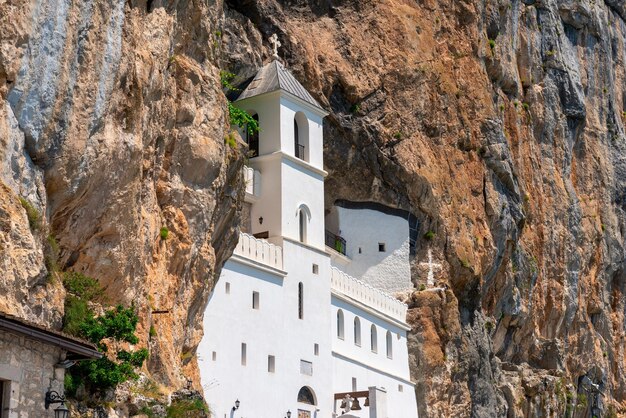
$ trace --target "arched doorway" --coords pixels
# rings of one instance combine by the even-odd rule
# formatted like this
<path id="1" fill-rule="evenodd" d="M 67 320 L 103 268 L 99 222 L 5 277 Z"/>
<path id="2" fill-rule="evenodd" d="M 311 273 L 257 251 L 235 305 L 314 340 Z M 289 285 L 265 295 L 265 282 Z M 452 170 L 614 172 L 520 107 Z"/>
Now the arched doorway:
<path id="1" fill-rule="evenodd" d="M 298 406 L 298 414 L 297 418 L 312 418 L 312 413 L 317 403 L 315 395 L 313 391 L 310 387 L 304 386 L 299 390 L 297 398 Z"/>

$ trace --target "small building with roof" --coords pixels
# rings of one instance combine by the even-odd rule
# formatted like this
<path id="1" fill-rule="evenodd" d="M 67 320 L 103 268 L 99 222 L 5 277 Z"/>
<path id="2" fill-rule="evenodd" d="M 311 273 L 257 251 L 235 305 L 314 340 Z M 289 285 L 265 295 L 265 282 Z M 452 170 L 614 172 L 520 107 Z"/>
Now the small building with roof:
<path id="1" fill-rule="evenodd" d="M 63 393 L 65 370 L 78 361 L 103 357 L 93 344 L 85 341 L 2 312 L 0 312 L 0 418 L 30 418 L 55 417 L 55 409 L 63 407 L 60 401 L 63 397 Z M 53 403 L 46 409 L 46 398 Z"/>

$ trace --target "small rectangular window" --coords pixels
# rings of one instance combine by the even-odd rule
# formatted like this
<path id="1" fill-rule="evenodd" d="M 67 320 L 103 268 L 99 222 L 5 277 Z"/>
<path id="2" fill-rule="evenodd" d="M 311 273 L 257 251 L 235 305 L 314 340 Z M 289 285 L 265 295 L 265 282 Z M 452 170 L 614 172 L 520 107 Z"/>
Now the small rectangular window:
<path id="1" fill-rule="evenodd" d="M 255 309 L 259 309 L 259 292 L 253 292 L 252 304 L 252 308 Z"/>
<path id="2" fill-rule="evenodd" d="M 319 275 L 319 266 L 317 264 L 313 264 L 312 267 L 312 273 L 317 275 L 318 273 Z"/>
<path id="3" fill-rule="evenodd" d="M 384 252 L 386 251 L 386 247 L 385 243 L 378 243 L 378 248 L 379 252 Z"/>
<path id="4" fill-rule="evenodd" d="M 216 361 L 216 353 L 214 350 L 212 353 L 212 361 Z"/>
<path id="5" fill-rule="evenodd" d="M 315 343 L 314 346 L 314 354 L 315 356 L 319 356 L 319 344 Z"/>
<path id="6" fill-rule="evenodd" d="M 362 253 L 362 249 L 360 246 L 358 249 L 358 253 L 361 254 Z"/>
<path id="7" fill-rule="evenodd" d="M 244 366 L 246 365 L 246 360 L 247 348 L 246 343 L 242 343 L 241 346 L 241 365 Z"/>
<path id="8" fill-rule="evenodd" d="M 399 392 L 403 392 L 403 385 L 399 384 L 398 386 L 398 390 Z"/>
<path id="9" fill-rule="evenodd" d="M 275 371 L 275 356 L 271 355 L 269 355 L 268 358 L 268 372 L 270 373 L 274 373 Z"/>
<path id="10" fill-rule="evenodd" d="M 301 374 L 305 375 L 312 376 L 313 372 L 312 367 L 312 362 L 301 360 L 300 363 L 300 370 Z"/>
<path id="11" fill-rule="evenodd" d="M 230 284 L 231 283 L 227 282 L 225 284 L 225 292 L 226 294 L 230 294 Z"/>
<path id="12" fill-rule="evenodd" d="M 357 391 L 357 380 L 354 376 L 352 379 L 352 392 Z"/>

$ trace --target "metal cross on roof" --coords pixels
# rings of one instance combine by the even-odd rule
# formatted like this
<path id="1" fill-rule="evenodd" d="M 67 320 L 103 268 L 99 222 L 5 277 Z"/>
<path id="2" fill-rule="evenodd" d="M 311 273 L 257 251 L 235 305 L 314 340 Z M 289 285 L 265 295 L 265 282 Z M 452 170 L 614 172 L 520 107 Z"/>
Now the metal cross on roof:
<path id="1" fill-rule="evenodd" d="M 269 39 L 269 41 L 272 45 L 273 52 L 273 56 L 277 59 L 279 58 L 278 53 L 278 48 L 282 45 L 278 38 L 277 34 L 275 32 Z"/>

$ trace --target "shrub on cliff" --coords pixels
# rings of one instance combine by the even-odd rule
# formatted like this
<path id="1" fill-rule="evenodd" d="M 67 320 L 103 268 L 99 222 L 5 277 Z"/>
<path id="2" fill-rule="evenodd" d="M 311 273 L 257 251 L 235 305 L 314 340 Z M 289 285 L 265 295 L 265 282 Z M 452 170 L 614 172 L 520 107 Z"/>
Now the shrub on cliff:
<path id="1" fill-rule="evenodd" d="M 107 311 L 100 317 L 88 316 L 80 325 L 80 335 L 97 345 L 98 349 L 105 354 L 102 358 L 96 360 L 84 361 L 69 370 L 70 377 L 66 389 L 70 395 L 75 394 L 77 387 L 83 384 L 88 392 L 95 392 L 110 389 L 125 381 L 138 378 L 135 369 L 141 367 L 148 356 L 148 352 L 146 348 L 133 352 L 119 349 L 113 354 L 109 354 L 109 345 L 117 347 L 124 342 L 135 344 L 139 341 L 135 333 L 138 320 L 134 307 L 126 308 L 119 306 Z"/>
<path id="2" fill-rule="evenodd" d="M 141 367 L 148 356 L 146 348 L 132 352 L 120 348 L 124 343 L 135 344 L 139 341 L 135 334 L 138 318 L 134 307 L 126 308 L 119 305 L 106 311 L 102 316 L 96 317 L 88 303 L 101 298 L 102 290 L 97 281 L 80 273 L 66 272 L 63 276 L 63 282 L 68 294 L 65 305 L 64 328 L 65 332 L 84 338 L 95 344 L 104 355 L 101 359 L 84 361 L 69 369 L 65 379 L 66 393 L 71 396 L 75 396 L 78 387 L 82 385 L 90 393 L 102 391 L 112 388 L 125 381 L 137 378 L 135 369 Z M 110 347 L 114 348 L 115 352 L 109 352 Z"/>

